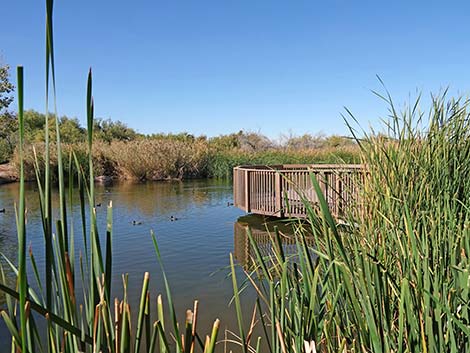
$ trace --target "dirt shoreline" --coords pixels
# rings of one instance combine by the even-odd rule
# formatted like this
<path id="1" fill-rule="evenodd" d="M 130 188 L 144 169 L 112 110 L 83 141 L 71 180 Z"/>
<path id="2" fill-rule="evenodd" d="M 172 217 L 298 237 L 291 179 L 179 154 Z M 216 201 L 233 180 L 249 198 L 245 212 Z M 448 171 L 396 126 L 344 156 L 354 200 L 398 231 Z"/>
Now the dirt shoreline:
<path id="1" fill-rule="evenodd" d="M 16 166 L 12 163 L 5 163 L 0 165 L 0 185 L 17 182 L 19 181 L 19 177 Z M 116 176 L 100 175 L 95 177 L 95 182 L 105 184 L 111 183 L 115 181 L 131 181 L 138 182 L 144 180 L 140 180 L 131 178 L 127 178 L 123 176 L 120 177 Z M 146 181 L 180 181 L 184 179 L 172 178 L 166 178 L 164 179 L 149 179 Z M 26 179 L 27 182 L 33 181 L 36 179 Z"/>
<path id="2" fill-rule="evenodd" d="M 5 164 L 0 164 L 0 185 L 14 182 L 18 181 L 18 177 L 17 173 L 16 168 L 12 163 L 7 163 Z"/>

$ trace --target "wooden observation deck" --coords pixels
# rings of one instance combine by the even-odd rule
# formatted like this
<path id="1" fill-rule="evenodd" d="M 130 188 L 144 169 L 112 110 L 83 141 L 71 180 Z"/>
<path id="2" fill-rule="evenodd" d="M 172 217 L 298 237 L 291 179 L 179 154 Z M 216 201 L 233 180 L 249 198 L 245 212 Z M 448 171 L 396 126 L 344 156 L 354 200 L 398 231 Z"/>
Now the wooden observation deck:
<path id="1" fill-rule="evenodd" d="M 316 206 L 319 200 L 312 183 L 312 176 L 317 180 L 333 216 L 341 218 L 349 208 L 357 205 L 359 201 L 358 182 L 362 182 L 365 174 L 363 165 L 347 164 L 318 164 L 314 165 L 302 165 L 240 166 L 234 168 L 233 179 L 234 205 L 244 211 L 268 216 L 305 218 L 307 214 L 305 200 Z"/>

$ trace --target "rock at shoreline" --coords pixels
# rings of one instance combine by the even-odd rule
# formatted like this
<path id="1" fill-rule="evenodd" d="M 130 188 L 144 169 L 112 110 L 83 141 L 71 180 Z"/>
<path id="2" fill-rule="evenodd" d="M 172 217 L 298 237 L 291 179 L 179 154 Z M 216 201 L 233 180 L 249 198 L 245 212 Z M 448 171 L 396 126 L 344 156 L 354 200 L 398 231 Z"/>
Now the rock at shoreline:
<path id="1" fill-rule="evenodd" d="M 95 182 L 99 183 L 106 184 L 112 183 L 113 179 L 114 178 L 110 176 L 100 175 L 102 176 L 97 176 L 94 178 Z"/>
<path id="2" fill-rule="evenodd" d="M 19 180 L 16 168 L 15 167 L 12 163 L 7 163 L 5 164 L 0 164 L 0 184 L 4 184 L 18 181 Z"/>

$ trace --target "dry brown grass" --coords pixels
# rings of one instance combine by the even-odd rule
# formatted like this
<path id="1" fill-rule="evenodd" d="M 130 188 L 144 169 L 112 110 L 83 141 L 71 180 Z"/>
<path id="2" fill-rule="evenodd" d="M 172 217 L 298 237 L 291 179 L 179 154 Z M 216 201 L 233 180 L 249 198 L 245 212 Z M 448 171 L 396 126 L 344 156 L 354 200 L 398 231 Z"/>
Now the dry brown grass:
<path id="1" fill-rule="evenodd" d="M 198 140 L 190 142 L 164 139 L 143 139 L 130 142 L 123 142 L 119 141 L 113 142 L 102 151 L 109 159 L 115 161 L 118 172 L 121 177 L 129 179 L 150 180 L 180 179 L 194 177 L 206 176 L 207 157 L 209 152 L 207 143 Z"/>
<path id="2" fill-rule="evenodd" d="M 299 149 L 289 148 L 274 148 L 258 151 L 247 151 L 237 147 L 230 147 L 220 148 L 203 139 L 179 139 L 163 137 L 161 138 L 144 138 L 131 141 L 95 142 L 93 149 L 94 175 L 99 176 L 106 176 L 118 179 L 137 180 L 161 180 L 214 177 L 230 177 L 234 166 L 242 164 L 275 164 L 302 163 L 306 164 L 319 163 L 347 163 L 360 162 L 358 145 L 342 146 L 338 147 L 306 148 Z M 26 178 L 30 180 L 35 178 L 34 163 L 34 150 L 37 156 L 40 166 L 43 166 L 44 143 L 26 146 L 25 157 L 25 166 Z M 73 152 L 82 166 L 86 166 L 86 152 L 87 148 L 85 143 L 63 144 L 64 166 L 68 173 L 68 160 Z M 55 146 L 51 143 L 51 170 L 56 172 L 58 163 Z M 18 153 L 14 153 L 13 162 L 15 166 L 19 165 Z"/>

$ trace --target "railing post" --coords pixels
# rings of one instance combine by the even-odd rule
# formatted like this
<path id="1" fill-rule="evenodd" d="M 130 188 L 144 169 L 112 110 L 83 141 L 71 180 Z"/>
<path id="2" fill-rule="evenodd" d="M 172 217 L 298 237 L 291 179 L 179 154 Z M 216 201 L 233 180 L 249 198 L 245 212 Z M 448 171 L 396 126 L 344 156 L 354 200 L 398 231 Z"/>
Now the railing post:
<path id="1" fill-rule="evenodd" d="M 247 170 L 245 170 L 245 176 L 244 174 L 245 182 L 245 211 L 247 212 L 251 212 L 250 203 L 250 190 L 249 171 Z"/>
<path id="2" fill-rule="evenodd" d="M 281 175 L 280 171 L 276 171 L 275 178 L 275 204 L 276 216 L 281 217 L 283 216 L 282 207 L 282 188 Z"/>
<path id="3" fill-rule="evenodd" d="M 342 207 L 343 202 L 342 181 L 343 175 L 344 177 L 344 172 L 340 171 L 335 176 L 335 192 L 334 192 L 336 200 L 335 199 L 336 216 L 339 217 L 343 216 L 343 205 Z"/>
<path id="4" fill-rule="evenodd" d="M 234 204 L 237 208 L 239 206 L 238 203 L 238 192 L 239 186 L 238 175 L 238 171 L 237 167 L 234 167 L 233 170 L 233 196 Z"/>
<path id="5" fill-rule="evenodd" d="M 319 181 L 320 188 L 324 198 L 327 203 L 329 209 L 331 210 L 329 203 L 329 201 L 327 195 L 327 187 L 328 189 L 327 181 L 327 174 L 324 172 L 326 171 L 320 171 L 318 175 L 319 179 L 318 181 Z"/>

